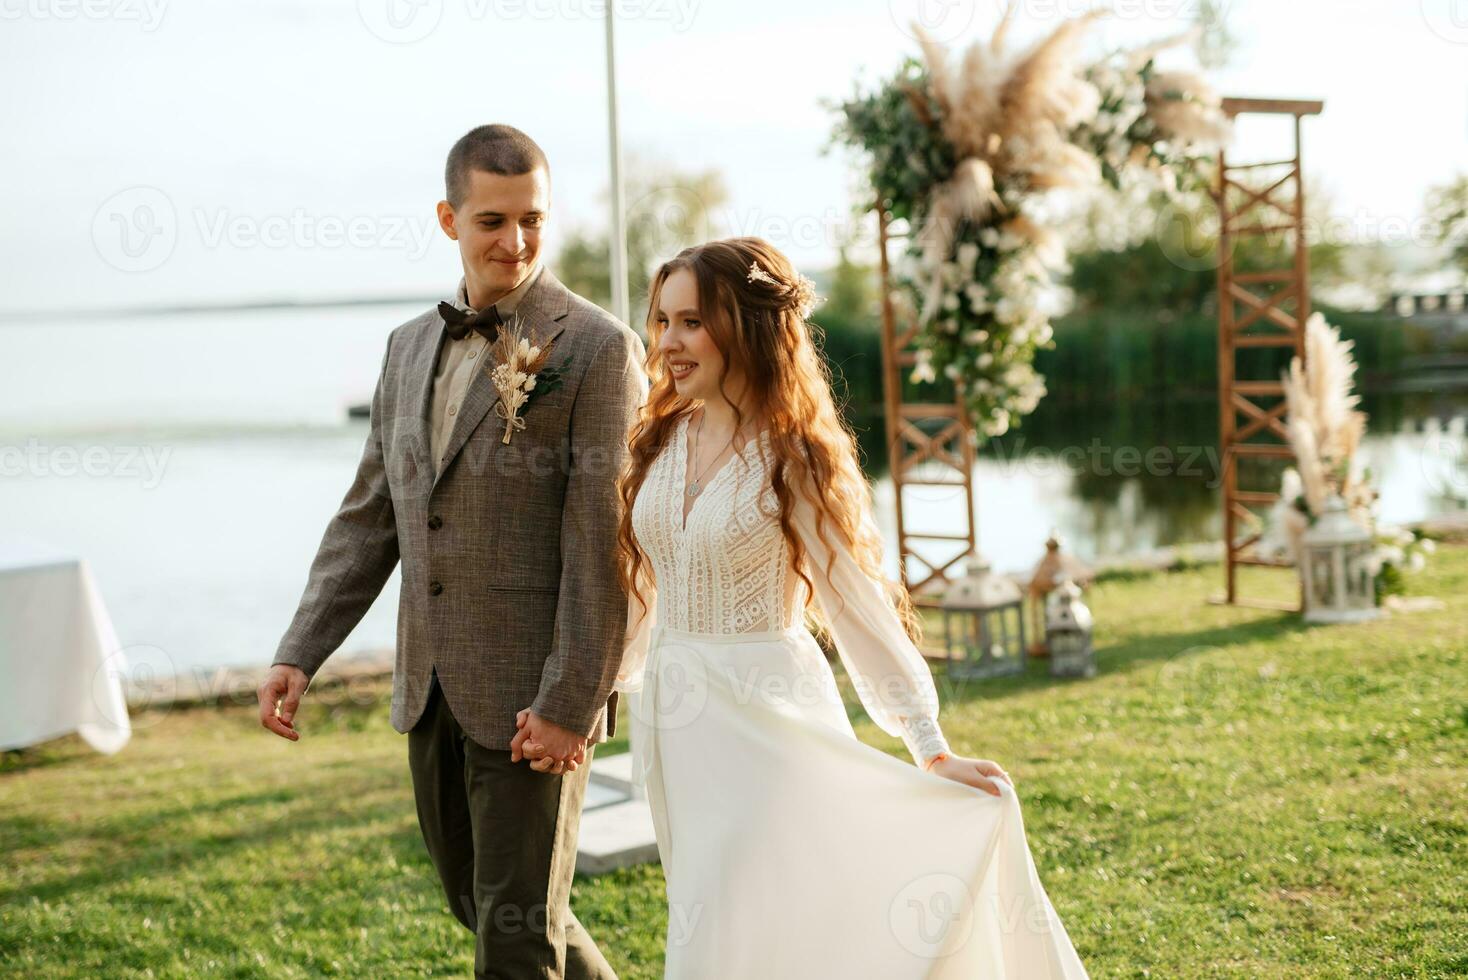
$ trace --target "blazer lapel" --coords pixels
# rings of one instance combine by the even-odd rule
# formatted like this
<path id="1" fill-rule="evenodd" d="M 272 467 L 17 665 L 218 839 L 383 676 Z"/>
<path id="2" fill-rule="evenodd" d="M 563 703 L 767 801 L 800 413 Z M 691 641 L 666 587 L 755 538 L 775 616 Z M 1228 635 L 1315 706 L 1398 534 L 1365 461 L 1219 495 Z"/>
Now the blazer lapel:
<path id="1" fill-rule="evenodd" d="M 409 444 L 416 460 L 416 485 L 425 499 L 433 484 L 434 464 L 432 457 L 431 421 L 431 399 L 436 368 L 446 336 L 442 318 L 434 316 L 424 329 L 427 335 L 419 339 L 411 369 L 415 385 L 413 393 L 413 414 L 411 423 L 414 427 Z"/>
<path id="2" fill-rule="evenodd" d="M 565 329 L 564 318 L 570 310 L 569 291 L 545 268 L 517 306 L 516 312 L 543 344 L 553 340 Z M 499 399 L 491 377 L 493 363 L 487 354 L 486 362 L 476 370 L 464 397 L 444 452 L 444 462 L 437 468 L 440 478 Z M 428 428 L 433 378 L 438 357 L 436 351 L 427 371 L 427 384 L 422 403 L 426 434 Z M 501 444 L 497 437 L 488 444 L 491 452 Z M 439 478 L 435 478 L 429 492 L 438 485 Z M 440 319 L 440 338 L 443 333 Z"/>

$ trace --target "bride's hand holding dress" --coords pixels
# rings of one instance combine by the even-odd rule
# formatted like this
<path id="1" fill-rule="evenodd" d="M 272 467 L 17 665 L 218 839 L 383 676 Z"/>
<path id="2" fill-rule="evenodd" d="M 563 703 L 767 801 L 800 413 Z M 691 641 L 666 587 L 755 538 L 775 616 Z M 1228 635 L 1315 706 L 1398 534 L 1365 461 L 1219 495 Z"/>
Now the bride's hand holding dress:
<path id="1" fill-rule="evenodd" d="M 991 760 L 967 758 L 962 756 L 950 755 L 939 759 L 930 765 L 929 771 L 948 779 L 978 788 L 997 796 L 1001 793 L 994 781 L 1001 780 L 1013 787 L 1013 781 L 998 763 Z"/>

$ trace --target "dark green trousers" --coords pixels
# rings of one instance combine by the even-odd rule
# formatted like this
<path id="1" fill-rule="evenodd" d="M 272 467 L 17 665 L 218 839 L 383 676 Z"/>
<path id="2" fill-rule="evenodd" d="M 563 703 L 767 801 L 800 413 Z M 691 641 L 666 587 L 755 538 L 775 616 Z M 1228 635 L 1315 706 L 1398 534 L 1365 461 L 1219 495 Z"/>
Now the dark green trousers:
<path id="1" fill-rule="evenodd" d="M 475 977 L 507 980 L 615 980 L 615 973 L 569 907 L 579 824 L 592 753 L 588 745 L 586 764 L 566 776 L 535 772 L 525 760 L 512 764 L 508 747 L 485 748 L 467 737 L 449 709 L 434 673 L 426 712 L 408 735 L 409 760 L 420 827 L 453 914 L 476 935 Z"/>

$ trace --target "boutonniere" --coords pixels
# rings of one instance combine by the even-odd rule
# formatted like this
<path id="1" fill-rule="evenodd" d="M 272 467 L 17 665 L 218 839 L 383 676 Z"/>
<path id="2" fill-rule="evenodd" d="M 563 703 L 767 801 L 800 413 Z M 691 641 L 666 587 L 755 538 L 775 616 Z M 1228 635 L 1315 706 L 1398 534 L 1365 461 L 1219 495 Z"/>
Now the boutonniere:
<path id="1" fill-rule="evenodd" d="M 506 422 L 502 444 L 509 444 L 514 431 L 525 428 L 526 423 L 521 414 L 533 398 L 558 388 L 563 381 L 562 373 L 568 362 L 547 368 L 546 363 L 554 349 L 555 340 L 542 344 L 536 333 L 516 313 L 502 326 L 498 337 L 491 348 L 492 366 L 487 366 L 499 398 L 496 408 L 497 415 Z"/>

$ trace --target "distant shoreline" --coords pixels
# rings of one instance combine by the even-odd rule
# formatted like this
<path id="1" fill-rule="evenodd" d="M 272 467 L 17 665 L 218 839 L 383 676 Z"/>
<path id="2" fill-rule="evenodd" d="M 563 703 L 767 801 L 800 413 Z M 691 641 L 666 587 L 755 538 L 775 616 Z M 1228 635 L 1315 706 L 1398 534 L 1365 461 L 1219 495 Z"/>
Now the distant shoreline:
<path id="1" fill-rule="evenodd" d="M 303 309 L 422 305 L 426 307 L 434 307 L 442 298 L 423 295 L 339 298 L 335 299 L 271 299 L 243 302 L 209 304 L 205 303 L 107 308 L 70 308 L 23 310 L 0 310 L 0 324 L 11 321 L 64 320 L 102 316 L 121 317 L 168 316 L 194 314 L 272 311 Z"/>

